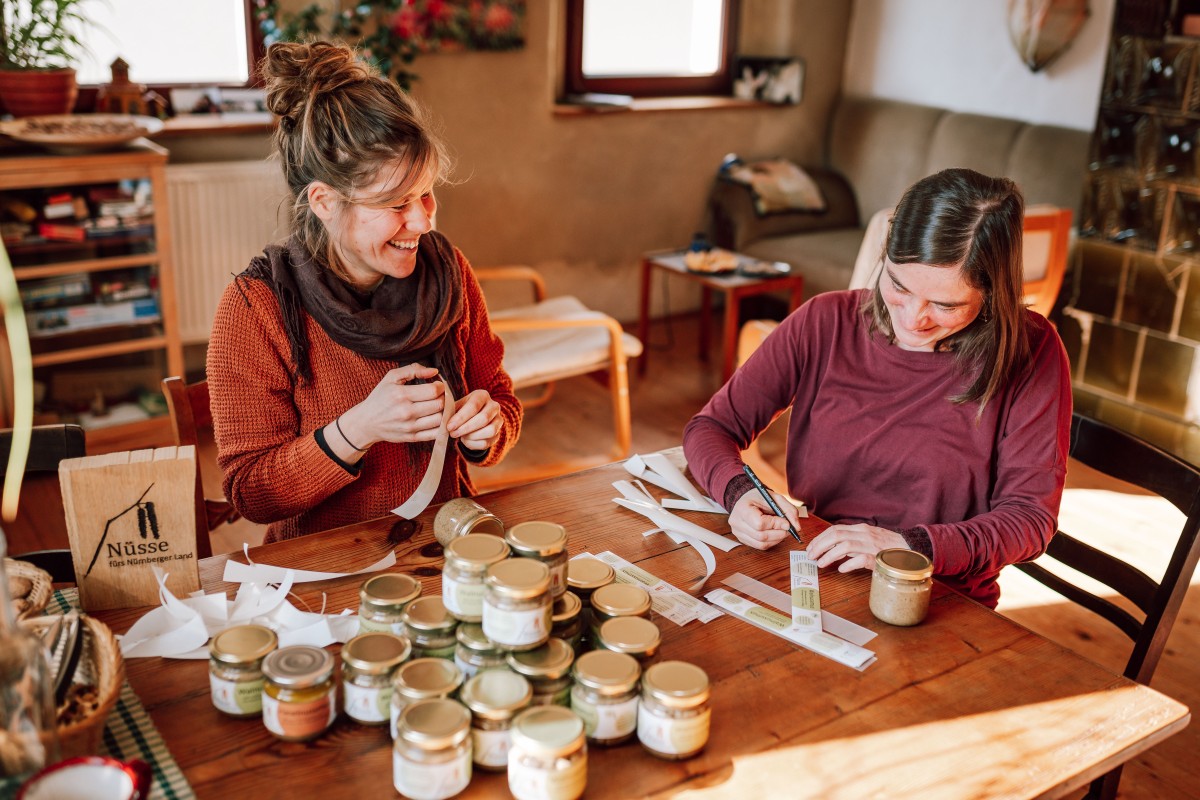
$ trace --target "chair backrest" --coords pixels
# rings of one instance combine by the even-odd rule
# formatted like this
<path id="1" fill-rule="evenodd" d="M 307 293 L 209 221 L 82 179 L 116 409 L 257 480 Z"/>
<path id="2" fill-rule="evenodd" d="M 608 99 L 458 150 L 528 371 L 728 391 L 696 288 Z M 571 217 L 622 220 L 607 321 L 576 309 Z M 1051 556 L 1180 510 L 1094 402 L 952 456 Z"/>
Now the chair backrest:
<path id="1" fill-rule="evenodd" d="M 216 451 L 207 382 L 186 383 L 181 377 L 173 376 L 162 380 L 162 386 L 170 415 L 176 446 L 192 445 L 196 447 L 197 471 L 196 494 L 196 523 L 198 554 L 203 557 L 211 554 L 209 514 L 205 497 L 222 497 L 221 483 L 222 475 L 216 460 Z"/>
<path id="2" fill-rule="evenodd" d="M 1097 549 L 1059 530 L 1051 541 L 1046 555 L 1104 584 L 1132 602 L 1145 615 L 1141 621 L 1121 607 L 1035 562 L 1016 565 L 1023 571 L 1073 601 L 1107 619 L 1127 635 L 1135 644 L 1123 674 L 1138 683 L 1148 684 L 1160 658 L 1200 555 L 1200 469 L 1125 431 L 1076 413 L 1072 420 L 1070 454 L 1075 460 L 1112 478 L 1131 484 L 1167 499 L 1186 516 L 1162 579 L 1158 582 L 1116 556 Z"/>

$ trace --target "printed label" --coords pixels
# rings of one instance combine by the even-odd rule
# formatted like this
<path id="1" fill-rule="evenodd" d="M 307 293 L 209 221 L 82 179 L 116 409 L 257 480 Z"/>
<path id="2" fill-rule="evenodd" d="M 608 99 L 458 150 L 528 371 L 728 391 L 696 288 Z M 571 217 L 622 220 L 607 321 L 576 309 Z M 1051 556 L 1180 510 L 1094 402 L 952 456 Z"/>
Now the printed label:
<path id="1" fill-rule="evenodd" d="M 645 746 L 654 751 L 671 755 L 687 754 L 698 750 L 704 746 L 708 739 L 711 716 L 711 710 L 705 709 L 695 716 L 683 718 L 666 718 L 651 713 L 644 705 L 638 709 L 637 726 L 638 738 Z"/>
<path id="2" fill-rule="evenodd" d="M 231 715 L 242 716 L 259 713 L 262 709 L 263 681 L 262 677 L 247 681 L 233 681 L 222 679 L 210 673 L 210 682 L 213 704 L 218 710 Z"/>
<path id="3" fill-rule="evenodd" d="M 816 563 L 808 558 L 807 551 L 790 551 L 791 590 L 791 609 L 792 623 L 809 633 L 819 633 L 822 628 L 818 576 L 819 570 Z"/>
<path id="4" fill-rule="evenodd" d="M 525 611 L 500 610 L 485 602 L 483 608 L 482 625 L 485 636 L 497 644 L 509 646 L 521 646 L 530 645 L 545 641 L 548 637 L 551 625 L 551 609 L 549 603 L 536 609 Z"/>
<path id="5" fill-rule="evenodd" d="M 468 786 L 472 773 L 471 756 L 468 747 L 466 752 L 450 761 L 436 764 L 418 764 L 404 758 L 397 752 L 393 750 L 393 777 L 394 787 L 399 793 L 412 800 L 442 800 L 458 794 Z"/>
<path id="6" fill-rule="evenodd" d="M 571 707 L 584 723 L 586 737 L 590 739 L 602 741 L 621 738 L 634 732 L 638 723 L 639 698 L 635 696 L 625 701 L 609 704 L 594 704 L 580 698 L 577 694 L 572 694 Z"/>
<path id="7" fill-rule="evenodd" d="M 359 633 L 374 632 L 387 632 L 401 635 L 405 634 L 404 626 L 402 622 L 398 621 L 392 623 L 369 619 L 360 615 L 359 618 Z"/>
<path id="8" fill-rule="evenodd" d="M 551 579 L 550 592 L 553 597 L 558 597 L 566 591 L 567 583 L 566 584 L 567 566 L 565 561 L 559 566 L 550 568 L 550 575 Z"/>
<path id="9" fill-rule="evenodd" d="M 390 715 L 392 689 L 391 685 L 383 687 L 361 687 L 348 682 L 343 682 L 344 704 L 344 709 L 349 716 L 357 721 L 367 723 L 380 723 L 388 720 Z"/>
<path id="10" fill-rule="evenodd" d="M 511 742 L 510 732 L 506 730 L 496 730 L 488 731 L 472 728 L 473 758 L 475 764 L 495 769 L 503 768 L 507 765 Z"/>
<path id="11" fill-rule="evenodd" d="M 483 583 L 463 583 L 446 579 L 443 575 L 442 589 L 443 603 L 449 613 L 457 617 L 478 620 L 482 614 L 484 587 Z"/>
<path id="12" fill-rule="evenodd" d="M 305 738 L 315 736 L 328 728 L 332 723 L 336 715 L 335 695 L 331 690 L 325 697 L 302 703 L 281 702 L 264 692 L 262 698 L 263 721 L 268 730 L 278 736 L 293 738 Z"/>
<path id="13" fill-rule="evenodd" d="M 586 754 L 579 758 L 565 768 L 552 771 L 539 769 L 526 764 L 519 750 L 514 748 L 510 756 L 508 767 L 509 790 L 517 800 L 574 800 L 582 795 L 586 786 Z"/>

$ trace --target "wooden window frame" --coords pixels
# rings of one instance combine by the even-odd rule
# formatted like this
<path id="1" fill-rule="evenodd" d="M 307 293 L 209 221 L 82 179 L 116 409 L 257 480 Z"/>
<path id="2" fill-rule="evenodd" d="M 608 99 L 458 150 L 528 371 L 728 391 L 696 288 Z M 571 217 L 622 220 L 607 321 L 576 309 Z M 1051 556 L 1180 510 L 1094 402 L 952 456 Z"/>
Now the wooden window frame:
<path id="1" fill-rule="evenodd" d="M 564 84 L 568 93 L 577 94 L 592 92 L 629 95 L 637 97 L 687 96 L 692 95 L 731 96 L 735 56 L 739 0 L 724 0 L 725 12 L 720 61 L 717 72 L 709 76 L 677 77 L 625 76 L 606 78 L 586 78 L 582 71 L 583 41 L 583 12 L 585 0 L 567 0 L 565 53 L 566 59 Z"/>

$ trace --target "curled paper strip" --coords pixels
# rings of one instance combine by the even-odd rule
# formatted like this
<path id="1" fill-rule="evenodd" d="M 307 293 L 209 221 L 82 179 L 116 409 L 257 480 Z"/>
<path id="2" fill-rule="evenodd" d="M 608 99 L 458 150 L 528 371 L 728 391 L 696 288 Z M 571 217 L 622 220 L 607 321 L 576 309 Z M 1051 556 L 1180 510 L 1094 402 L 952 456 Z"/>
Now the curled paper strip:
<path id="1" fill-rule="evenodd" d="M 449 441 L 448 424 L 454 412 L 455 399 L 448 384 L 442 381 L 445 391 L 445 400 L 441 426 L 435 440 L 428 467 L 416 491 L 403 503 L 391 512 L 405 519 L 413 519 L 422 513 L 431 501 L 439 486 Z"/>
<path id="2" fill-rule="evenodd" d="M 719 535 L 677 516 L 661 506 L 645 491 L 637 488 L 629 481 L 613 481 L 613 486 L 624 496 L 613 501 L 648 518 L 660 528 L 690 537 L 727 552 L 740 545 L 739 541 Z"/>
<path id="3" fill-rule="evenodd" d="M 671 498 L 664 499 L 662 503 L 663 507 L 723 514 L 727 513 L 721 505 L 698 490 L 669 458 L 660 452 L 644 455 L 635 455 L 624 462 L 624 468 L 634 476 L 645 480 L 684 498 L 684 501 Z"/>
<path id="4" fill-rule="evenodd" d="M 739 572 L 731 575 L 722 581 L 725 585 L 729 586 L 786 614 L 791 613 L 791 598 L 787 593 L 756 580 Z M 822 630 L 856 645 L 863 646 L 877 635 L 875 632 L 823 609 L 821 613 Z"/>
<path id="5" fill-rule="evenodd" d="M 257 564 L 249 560 L 248 549 L 244 549 L 249 565 L 231 560 L 227 560 L 222 580 L 232 583 L 249 583 L 270 584 L 283 582 L 290 575 L 290 583 L 302 583 L 328 580 L 380 571 L 395 565 L 397 561 L 394 551 L 390 551 L 378 561 L 357 571 L 348 573 L 299 570 L 264 564 Z"/>

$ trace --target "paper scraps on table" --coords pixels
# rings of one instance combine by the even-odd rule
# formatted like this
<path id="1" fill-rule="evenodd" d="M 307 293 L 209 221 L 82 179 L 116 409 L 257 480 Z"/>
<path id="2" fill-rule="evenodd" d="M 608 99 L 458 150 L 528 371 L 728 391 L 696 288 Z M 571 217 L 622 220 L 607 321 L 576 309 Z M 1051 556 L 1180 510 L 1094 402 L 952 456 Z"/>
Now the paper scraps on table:
<path id="1" fill-rule="evenodd" d="M 752 598 L 760 601 L 777 610 L 786 614 L 791 613 L 791 598 L 789 594 L 738 572 L 729 576 L 722 581 L 726 585 L 735 589 Z M 822 629 L 826 632 L 859 646 L 864 646 L 877 635 L 875 632 L 841 617 L 822 608 L 821 615 Z"/>
<path id="2" fill-rule="evenodd" d="M 634 455 L 624 462 L 625 469 L 636 477 L 658 486 L 686 499 L 665 498 L 662 502 L 662 507 L 722 514 L 728 513 L 719 503 L 703 494 L 666 455 L 658 452 L 645 455 Z"/>
<path id="3" fill-rule="evenodd" d="M 638 585 L 650 594 L 653 610 L 659 615 L 681 626 L 695 619 L 707 623 L 722 616 L 720 611 L 608 550 L 599 554 L 583 553 L 573 558 L 594 558 L 609 564 L 614 569 L 616 582 Z"/>
<path id="4" fill-rule="evenodd" d="M 251 582 L 263 584 L 280 583 L 290 574 L 291 583 L 301 583 L 321 581 L 381 571 L 395 565 L 397 561 L 394 551 L 390 550 L 383 558 L 368 566 L 350 573 L 309 571 L 264 564 L 255 564 L 249 556 L 248 545 L 244 545 L 243 551 L 249 564 L 242 564 L 231 559 L 226 562 L 222 580 L 232 583 L 244 583 Z"/>
<path id="5" fill-rule="evenodd" d="M 875 653 L 823 631 L 811 632 L 803 630 L 784 615 L 753 603 L 724 589 L 716 588 L 707 594 L 706 599 L 730 614 L 763 630 L 781 637 L 792 643 L 862 672 L 876 660 Z"/>
<path id="6" fill-rule="evenodd" d="M 391 512 L 405 519 L 413 519 L 420 515 L 429 505 L 440 484 L 444 463 L 449 441 L 448 424 L 454 412 L 455 399 L 448 383 L 443 381 L 445 401 L 440 429 L 435 440 L 427 469 L 415 492 L 403 503 Z"/>
<path id="7" fill-rule="evenodd" d="M 685 521 L 659 506 L 639 482 L 638 488 L 628 481 L 620 480 L 612 484 L 625 497 L 612 499 L 619 505 L 647 517 L 659 526 L 644 532 L 643 537 L 658 533 L 665 533 L 677 544 L 688 543 L 699 554 L 705 567 L 705 574 L 687 589 L 694 592 L 699 591 L 715 571 L 716 563 L 710 544 L 726 551 L 737 545 L 737 542 L 725 539 L 692 523 Z"/>

